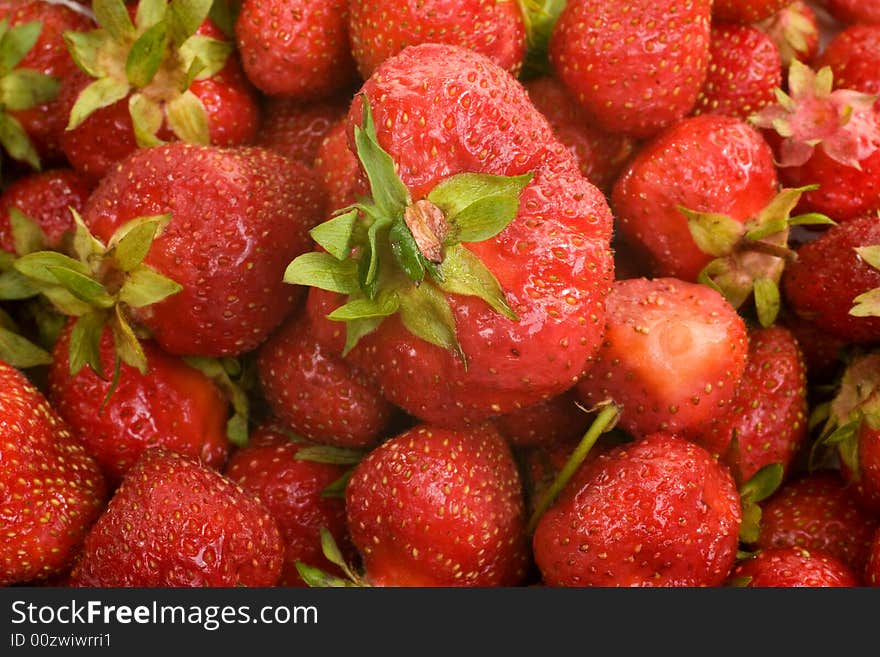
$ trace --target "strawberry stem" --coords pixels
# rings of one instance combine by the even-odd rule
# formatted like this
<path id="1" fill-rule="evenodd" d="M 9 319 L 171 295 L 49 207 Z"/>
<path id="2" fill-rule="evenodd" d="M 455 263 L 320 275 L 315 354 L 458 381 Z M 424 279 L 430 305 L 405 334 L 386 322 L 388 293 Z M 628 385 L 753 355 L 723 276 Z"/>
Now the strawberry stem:
<path id="1" fill-rule="evenodd" d="M 602 403 L 602 408 L 598 415 L 550 486 L 544 492 L 538 501 L 527 526 L 527 535 L 533 534 L 542 515 L 551 505 L 573 476 L 601 435 L 614 427 L 622 409 L 612 401 Z"/>
<path id="2" fill-rule="evenodd" d="M 777 257 L 782 259 L 789 263 L 794 262 L 797 258 L 796 252 L 787 247 L 774 244 L 759 240 L 748 242 L 745 248 L 750 251 L 757 252 Z"/>

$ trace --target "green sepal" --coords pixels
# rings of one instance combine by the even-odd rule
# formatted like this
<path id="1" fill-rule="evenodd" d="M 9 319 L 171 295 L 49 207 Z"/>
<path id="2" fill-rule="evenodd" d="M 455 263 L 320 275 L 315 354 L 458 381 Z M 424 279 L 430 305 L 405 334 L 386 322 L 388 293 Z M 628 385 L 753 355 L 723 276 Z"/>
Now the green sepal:
<path id="1" fill-rule="evenodd" d="M 193 36 L 208 16 L 211 9 L 212 0 L 171 0 L 167 16 L 169 22 L 171 39 L 180 47 L 189 37 Z"/>
<path id="2" fill-rule="evenodd" d="M 79 299 L 62 287 L 58 285 L 50 285 L 41 290 L 41 294 L 48 299 L 51 304 L 63 315 L 74 316 L 78 317 L 89 313 L 93 311 L 93 307 Z"/>
<path id="3" fill-rule="evenodd" d="M 113 40 L 121 42 L 134 36 L 135 30 L 125 4 L 122 0 L 92 0 L 92 9 L 97 23 L 110 35 Z"/>
<path id="4" fill-rule="evenodd" d="M 90 274 L 85 274 L 65 266 L 46 265 L 46 270 L 51 273 L 59 284 L 77 298 L 90 305 L 100 308 L 110 308 L 114 306 L 115 300 L 102 284 L 93 279 Z"/>
<path id="5" fill-rule="evenodd" d="M 60 87 L 60 81 L 39 71 L 28 69 L 18 69 L 10 72 L 0 79 L 0 100 L 5 109 L 15 111 L 26 110 L 51 101 L 56 98 Z"/>
<path id="6" fill-rule="evenodd" d="M 300 448 L 297 452 L 295 458 L 296 460 L 335 465 L 356 465 L 362 460 L 365 454 L 362 450 L 325 445 L 316 445 Z"/>
<path id="7" fill-rule="evenodd" d="M 531 173 L 519 176 L 501 176 L 486 174 L 464 173 L 451 176 L 436 185 L 427 198 L 442 210 L 450 224 L 450 228 L 446 243 L 451 244 L 462 242 L 480 242 L 497 235 L 516 217 L 519 207 L 519 195 L 534 177 Z"/>
<path id="8" fill-rule="evenodd" d="M 834 226 L 839 225 L 834 220 L 820 213 L 804 213 L 790 218 L 788 222 L 790 226 L 801 225 L 821 225 Z"/>
<path id="9" fill-rule="evenodd" d="M 190 78 L 190 82 L 194 79 L 203 79 L 211 77 L 221 71 L 226 65 L 231 55 L 234 51 L 234 44 L 228 41 L 224 41 L 201 35 L 195 35 L 187 39 L 179 48 L 180 55 L 185 63 L 188 70 L 192 70 L 193 63 L 198 60 L 199 64 L 197 72 Z"/>
<path id="10" fill-rule="evenodd" d="M 854 249 L 862 260 L 863 260 L 873 268 L 880 270 L 880 245 L 869 245 L 871 246 L 857 247 Z"/>
<path id="11" fill-rule="evenodd" d="M 382 215 L 390 220 L 402 212 L 409 203 L 409 192 L 398 176 L 392 158 L 378 143 L 369 100 L 366 96 L 362 96 L 363 106 L 362 126 L 354 125 L 354 132 L 357 154 L 368 177 L 373 201 Z"/>
<path id="12" fill-rule="evenodd" d="M 729 255 L 744 236 L 746 229 L 744 225 L 728 216 L 722 214 L 703 212 L 698 212 L 679 206 L 678 210 L 685 215 L 692 238 L 699 249 L 706 254 L 718 257 Z"/>
<path id="13" fill-rule="evenodd" d="M 23 127 L 17 119 L 5 113 L 0 113 L 0 143 L 13 159 L 25 162 L 36 170 L 40 170 L 41 166 L 39 156 Z"/>
<path id="14" fill-rule="evenodd" d="M 43 283 L 54 284 L 60 283 L 57 277 L 49 268 L 64 269 L 86 276 L 90 274 L 89 268 L 80 262 L 62 254 L 51 251 L 41 251 L 25 255 L 17 259 L 14 265 L 15 269 L 30 279 Z"/>
<path id="15" fill-rule="evenodd" d="M 753 544 L 759 539 L 761 527 L 762 509 L 758 504 L 771 496 L 781 486 L 784 475 L 784 466 L 780 463 L 772 463 L 763 467 L 740 487 L 740 496 L 742 508 L 742 520 L 739 532 L 739 538 L 742 543 Z"/>
<path id="16" fill-rule="evenodd" d="M 209 13 L 209 17 L 226 36 L 231 37 L 235 37 L 235 25 L 240 9 L 240 0 L 214 0 Z"/>
<path id="17" fill-rule="evenodd" d="M 103 367 L 100 356 L 100 346 L 103 329 L 107 320 L 107 314 L 103 311 L 96 311 L 81 315 L 76 321 L 72 329 L 70 337 L 70 345 L 68 358 L 69 362 L 69 374 L 74 377 L 85 365 L 89 365 L 96 375 L 104 379 Z"/>
<path id="18" fill-rule="evenodd" d="M 47 249 L 47 239 L 45 234 L 36 222 L 22 213 L 18 208 L 12 207 L 9 211 L 10 226 L 16 254 L 21 256 Z"/>
<path id="19" fill-rule="evenodd" d="M 756 309 L 759 321 L 762 327 L 766 328 L 774 324 L 778 315 L 781 305 L 781 298 L 778 286 L 776 282 L 769 278 L 763 277 L 754 279 L 753 288 Z"/>
<path id="20" fill-rule="evenodd" d="M 119 301 L 133 308 L 145 307 L 159 302 L 182 291 L 183 287 L 178 283 L 147 266 L 141 265 L 130 271 L 119 292 Z"/>
<path id="21" fill-rule="evenodd" d="M 0 273 L 0 300 L 4 300 L 9 301 L 26 299 L 35 296 L 41 292 L 43 288 L 16 270 L 9 270 Z"/>
<path id="22" fill-rule="evenodd" d="M 105 34 L 100 30 L 94 30 L 89 32 L 77 32 L 69 31 L 64 33 L 65 44 L 75 64 L 84 72 L 94 78 L 105 77 L 106 73 L 100 57 L 101 47 L 105 40 Z"/>
<path id="23" fill-rule="evenodd" d="M 51 364 L 53 359 L 50 353 L 9 329 L 0 326 L 0 360 L 4 361 L 14 367 L 22 369 Z"/>
<path id="24" fill-rule="evenodd" d="M 116 305 L 114 309 L 114 314 L 110 322 L 113 337 L 116 356 L 123 362 L 137 370 L 142 374 L 146 374 L 148 367 L 146 355 L 140 342 L 124 315 L 120 306 Z"/>
<path id="25" fill-rule="evenodd" d="M 409 332 L 431 344 L 453 352 L 464 363 L 468 362 L 456 336 L 456 328 L 454 315 L 447 299 L 436 287 L 429 283 L 425 283 L 418 287 L 410 287 L 399 292 L 399 309 L 401 322 Z"/>
<path id="26" fill-rule="evenodd" d="M 3 21 L 3 32 L 0 38 L 0 75 L 5 75 L 12 71 L 35 45 L 42 30 L 42 23 L 34 21 L 9 27 L 9 18 L 5 17 Z"/>
<path id="27" fill-rule="evenodd" d="M 380 259 L 379 246 L 379 240 L 380 234 L 391 227 L 393 220 L 383 216 L 373 221 L 367 231 L 367 248 L 365 253 L 361 259 L 362 262 L 366 262 L 367 266 L 359 268 L 359 277 L 362 288 L 369 298 L 373 298 L 374 294 L 371 291 L 378 276 Z"/>
<path id="28" fill-rule="evenodd" d="M 219 359 L 197 356 L 188 356 L 183 359 L 189 366 L 201 372 L 215 383 L 231 403 L 233 412 L 227 421 L 226 431 L 227 437 L 231 443 L 239 447 L 247 446 L 249 438 L 250 399 L 241 384 L 242 370 L 240 363 L 234 359 Z"/>
<path id="29" fill-rule="evenodd" d="M 168 40 L 168 26 L 163 20 L 153 25 L 141 34 L 133 44 L 128 54 L 125 67 L 126 76 L 130 85 L 135 88 L 144 88 L 152 81 L 159 69 L 165 56 Z"/>
<path id="30" fill-rule="evenodd" d="M 526 31 L 527 47 L 526 57 L 523 66 L 521 77 L 526 79 L 553 74 L 553 69 L 548 56 L 550 39 L 557 21 L 566 6 L 566 0 L 518 0 L 521 10 Z"/>
<path id="31" fill-rule="evenodd" d="M 164 142 L 156 136 L 161 127 L 164 117 L 160 105 L 142 94 L 137 93 L 130 96 L 128 106 L 137 145 L 141 148 L 148 148 L 160 145 Z"/>
<path id="32" fill-rule="evenodd" d="M 167 213 L 162 215 L 141 217 L 131 220 L 118 229 L 111 238 L 107 246 L 112 256 L 122 271 L 128 272 L 133 270 L 141 264 L 149 251 L 153 241 L 162 230 L 171 221 L 171 214 Z"/>
<path id="33" fill-rule="evenodd" d="M 167 12 L 167 0 L 139 0 L 135 20 L 135 24 L 139 32 L 142 32 L 165 19 Z"/>
<path id="34" fill-rule="evenodd" d="M 340 568 L 351 581 L 358 583 L 361 579 L 354 573 L 345 560 L 331 532 L 322 526 L 319 531 L 323 555 L 332 563 Z"/>
<path id="35" fill-rule="evenodd" d="M 348 321 L 346 325 L 346 338 L 342 354 L 344 358 L 351 352 L 362 338 L 374 332 L 380 325 L 384 318 L 383 316 L 378 318 L 373 318 L 357 319 Z"/>
<path id="36" fill-rule="evenodd" d="M 343 294 L 353 294 L 358 290 L 357 271 L 357 263 L 352 260 L 338 260 L 333 256 L 327 253 L 317 252 L 309 252 L 299 256 L 290 263 L 286 269 L 283 278 L 284 282 L 291 284 L 305 285 Z"/>
<path id="37" fill-rule="evenodd" d="M 68 124 L 65 130 L 73 130 L 83 123 L 91 114 L 100 109 L 111 105 L 125 98 L 131 89 L 129 84 L 111 77 L 104 77 L 96 80 L 90 84 L 80 93 L 71 110 Z"/>
<path id="38" fill-rule="evenodd" d="M 309 233 L 313 240 L 338 260 L 342 261 L 350 257 L 352 234 L 358 218 L 358 209 L 352 209 L 316 226 Z"/>
<path id="39" fill-rule="evenodd" d="M 849 315 L 857 317 L 880 317 L 880 288 L 875 288 L 857 296 L 853 300 L 854 306 L 849 310 Z"/>
<path id="40" fill-rule="evenodd" d="M 400 297 L 395 292 L 382 292 L 375 299 L 359 298 L 350 299 L 347 303 L 337 308 L 326 317 L 335 321 L 349 322 L 353 320 L 383 318 L 392 315 L 397 312 L 401 305 Z"/>
<path id="41" fill-rule="evenodd" d="M 314 588 L 333 588 L 354 587 L 359 586 L 346 579 L 327 573 L 320 569 L 309 565 L 297 560 L 295 564 L 298 573 L 307 586 Z"/>
<path id="42" fill-rule="evenodd" d="M 165 105 L 165 114 L 168 124 L 172 131 L 181 141 L 193 144 L 208 145 L 210 141 L 210 134 L 208 116 L 200 99 L 190 91 L 186 91 Z"/>
<path id="43" fill-rule="evenodd" d="M 410 280 L 418 284 L 424 279 L 426 271 L 426 259 L 419 249 L 413 236 L 403 219 L 398 217 L 392 225 L 388 236 L 395 259 L 400 267 Z"/>
<path id="44" fill-rule="evenodd" d="M 751 583 L 754 577 L 746 575 L 732 577 L 727 581 L 726 586 L 734 588 L 747 588 Z"/>
<path id="45" fill-rule="evenodd" d="M 90 261 L 94 255 L 102 255 L 106 250 L 105 245 L 99 240 L 92 235 L 78 211 L 71 207 L 68 207 L 74 220 L 75 228 L 73 243 L 73 248 L 74 252 L 81 262 L 86 263 Z M 83 274 L 89 271 L 87 266 L 83 264 Z"/>
<path id="46" fill-rule="evenodd" d="M 180 93 L 183 93 L 190 88 L 193 81 L 197 79 L 206 68 L 206 66 L 200 59 L 196 57 L 190 63 L 185 75 L 181 81 L 179 89 Z"/>
<path id="47" fill-rule="evenodd" d="M 848 468 L 852 472 L 857 476 L 860 472 L 858 453 L 858 433 L 862 420 L 860 416 L 859 418 L 841 425 L 820 441 L 822 445 L 834 447 L 837 449 L 840 459 Z"/>
<path id="48" fill-rule="evenodd" d="M 437 281 L 437 285 L 446 292 L 469 296 L 475 296 L 484 300 L 499 314 L 513 321 L 519 321 L 518 316 L 508 304 L 500 285 L 495 277 L 482 261 L 464 246 L 459 244 L 447 248 L 444 261 L 438 266 L 443 276 L 442 281 Z"/>

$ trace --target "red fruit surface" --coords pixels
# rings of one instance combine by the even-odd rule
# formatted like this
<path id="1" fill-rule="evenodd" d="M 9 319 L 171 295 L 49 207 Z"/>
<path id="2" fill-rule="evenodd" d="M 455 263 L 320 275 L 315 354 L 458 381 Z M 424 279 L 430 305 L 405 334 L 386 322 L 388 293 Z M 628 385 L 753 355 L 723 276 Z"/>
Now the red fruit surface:
<path id="1" fill-rule="evenodd" d="M 794 335 L 802 352 L 806 366 L 808 375 L 811 382 L 829 382 L 841 366 L 840 352 L 846 345 L 845 341 L 819 328 L 812 322 L 805 320 L 794 313 L 788 312 L 781 316 L 782 322 Z"/>
<path id="2" fill-rule="evenodd" d="M 577 405 L 577 395 L 573 390 L 560 395 L 534 405 L 517 410 L 496 419 L 495 424 L 499 431 L 514 447 L 527 447 L 546 446 L 574 441 L 582 436 L 590 424 L 590 415 Z"/>
<path id="3" fill-rule="evenodd" d="M 753 557 L 740 562 L 731 574 L 731 581 L 752 588 L 809 587 L 856 587 L 861 585 L 860 578 L 842 562 L 830 555 L 817 551 L 809 551 L 802 548 L 792 547 L 763 550 Z"/>
<path id="4" fill-rule="evenodd" d="M 851 484 L 853 492 L 861 505 L 875 515 L 880 515 L 880 429 L 872 427 L 870 418 L 861 422 L 857 436 L 858 444 L 858 473 L 853 473 L 844 467 L 844 471 Z"/>
<path id="5" fill-rule="evenodd" d="M 824 4 L 830 13 L 837 19 L 845 23 L 880 23 L 880 2 L 877 0 L 825 0 Z"/>
<path id="6" fill-rule="evenodd" d="M 249 445 L 233 453 L 227 465 L 226 474 L 232 481 L 258 497 L 277 523 L 285 546 L 284 563 L 279 584 L 283 586 L 306 586 L 296 570 L 296 562 L 300 561 L 328 572 L 340 573 L 322 554 L 320 528 L 329 530 L 344 555 L 353 556 L 354 550 L 349 541 L 343 498 L 322 497 L 321 492 L 344 474 L 346 467 L 297 459 L 297 453 L 307 444 L 293 442 L 270 424 L 264 424 L 251 432 Z"/>
<path id="7" fill-rule="evenodd" d="M 725 580 L 736 559 L 737 539 L 741 517 L 739 496 L 730 473 L 701 447 L 667 434 L 654 434 L 634 443 L 613 449 L 582 466 L 538 524 L 533 540 L 534 556 L 546 584 L 553 586 L 717 586 Z"/>
<path id="8" fill-rule="evenodd" d="M 83 219 L 98 238 L 106 241 L 122 224 L 137 217 L 172 213 L 172 219 L 154 242 L 144 262 L 183 286 L 183 290 L 158 304 L 137 310 L 137 319 L 151 329 L 158 344 L 173 354 L 215 356 L 240 354 L 255 348 L 280 324 L 303 291 L 282 281 L 286 266 L 294 257 L 311 249 L 309 231 L 323 216 L 323 197 L 311 172 L 304 166 L 263 148 L 224 149 L 176 143 L 138 151 L 103 179 L 87 204 Z"/>
<path id="9" fill-rule="evenodd" d="M 324 139 L 334 124 L 346 117 L 349 103 L 348 97 L 340 97 L 313 103 L 303 103 L 286 97 L 268 98 L 263 109 L 264 118 L 256 139 L 256 144 L 273 150 L 289 158 L 303 163 L 308 166 L 312 166 Z"/>
<path id="10" fill-rule="evenodd" d="M 650 257 L 655 276 L 670 276 L 696 282 L 699 272 L 714 258 L 699 249 L 691 236 L 687 217 L 679 210 L 680 206 L 692 211 L 724 214 L 742 223 L 753 217 L 770 202 L 777 192 L 777 180 L 772 151 L 758 132 L 741 120 L 724 116 L 706 115 L 682 120 L 644 146 L 630 162 L 613 187 L 611 199 L 620 234 L 629 245 Z"/>
<path id="11" fill-rule="evenodd" d="M 609 398 L 624 407 L 618 425 L 638 438 L 659 431 L 688 435 L 700 430 L 701 425 L 729 408 L 746 365 L 748 347 L 746 329 L 742 320 L 720 294 L 707 286 L 667 279 L 633 279 L 616 282 L 606 304 L 607 326 L 602 347 L 577 387 L 582 403 L 589 408 Z"/>
<path id="12" fill-rule="evenodd" d="M 420 425 L 383 443 L 358 464 L 346 489 L 346 507 L 352 540 L 363 557 L 366 581 L 377 586 L 513 586 L 523 579 L 526 558 L 524 508 L 519 474 L 507 444 L 489 424 L 458 431 Z"/>
<path id="13" fill-rule="evenodd" d="M 712 20 L 746 23 L 750 23 L 765 19 L 789 4 L 792 0 L 714 0 L 712 7 Z"/>
<path id="14" fill-rule="evenodd" d="M 319 146 L 314 162 L 314 170 L 321 181 L 327 197 L 328 210 L 333 211 L 352 205 L 359 197 L 368 195 L 368 189 L 361 179 L 362 174 L 358 160 L 348 145 L 348 117 L 346 116 L 328 129 L 324 138 Z"/>
<path id="15" fill-rule="evenodd" d="M 86 538 L 82 556 L 72 573 L 72 585 L 91 587 L 195 587 L 274 586 L 280 577 L 284 549 L 277 525 L 262 504 L 231 481 L 192 458 L 161 449 L 149 449 L 135 464 Z"/>
<path id="16" fill-rule="evenodd" d="M 574 96 L 596 119 L 599 125 L 609 132 L 649 137 L 690 113 L 706 75 L 709 47 L 711 1 L 707 0 L 687 0 L 683 3 L 667 0 L 570 0 L 561 14 L 551 37 L 550 56 L 559 77 Z"/>
<path id="17" fill-rule="evenodd" d="M 865 583 L 870 586 L 880 586 L 880 530 L 878 530 L 875 535 L 871 546 L 871 550 L 865 571 Z"/>
<path id="18" fill-rule="evenodd" d="M 0 586 L 45 579 L 63 573 L 70 565 L 80 548 L 86 532 L 103 509 L 106 494 L 105 483 L 97 463 L 71 434 L 65 423 L 54 411 L 40 392 L 19 372 L 0 360 L 0 516 L 3 528 L 3 539 L 0 543 Z"/>
<path id="19" fill-rule="evenodd" d="M 115 352 L 112 334 L 108 327 L 103 333 L 100 348 L 104 380 L 85 365 L 74 377 L 69 372 L 70 323 L 54 346 L 52 363 L 49 369 L 49 400 L 100 464 L 110 484 L 117 485 L 128 470 L 147 448 L 160 447 L 197 458 L 210 467 L 218 469 L 224 465 L 228 449 L 226 430 L 228 407 L 226 398 L 211 380 L 176 357 L 169 356 L 150 341 L 141 342 L 149 368 L 146 375 L 121 362 L 118 383 L 114 391 L 107 397 L 113 385 Z"/>
<path id="20" fill-rule="evenodd" d="M 880 24 L 874 25 L 854 25 L 834 35 L 816 62 L 816 68 L 830 66 L 834 76 L 834 87 L 838 89 L 852 89 L 874 95 L 880 93 Z M 880 23 L 880 14 L 877 21 Z"/>

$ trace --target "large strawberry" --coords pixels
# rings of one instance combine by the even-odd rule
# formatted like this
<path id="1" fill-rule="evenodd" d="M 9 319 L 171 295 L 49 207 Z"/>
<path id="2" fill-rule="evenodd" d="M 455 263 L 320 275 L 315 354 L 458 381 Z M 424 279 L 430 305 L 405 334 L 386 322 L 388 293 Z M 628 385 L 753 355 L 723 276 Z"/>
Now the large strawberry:
<path id="1" fill-rule="evenodd" d="M 257 499 L 226 478 L 190 457 L 160 449 L 149 449 L 133 466 L 111 500 L 107 509 L 87 535 L 81 556 L 72 573 L 71 583 L 76 586 L 101 587 L 138 587 L 271 586 L 277 583 L 282 568 L 283 546 L 276 522 Z"/>
<path id="2" fill-rule="evenodd" d="M 833 74 L 835 89 L 851 89 L 874 95 L 880 93 L 880 24 L 875 25 L 855 25 L 839 32 L 831 39 L 816 62 L 817 67 L 829 66 Z"/>
<path id="3" fill-rule="evenodd" d="M 570 153 L 560 144 L 515 79 L 484 56 L 456 47 L 428 44 L 409 48 L 385 63 L 366 84 L 351 109 L 352 136 L 372 188 L 373 200 L 347 209 L 311 232 L 325 250 L 294 260 L 287 272 L 287 280 L 346 294 L 348 301 L 328 315 L 330 320 L 345 321 L 350 357 L 377 380 L 387 398 L 414 415 L 437 424 L 462 425 L 542 400 L 568 390 L 598 346 L 603 326 L 603 303 L 611 282 L 610 215 L 602 194 L 581 175 Z"/>
<path id="4" fill-rule="evenodd" d="M 534 405 L 525 407 L 499 417 L 495 422 L 500 433 L 515 447 L 532 447 L 541 446 L 548 447 L 561 443 L 569 443 L 581 437 L 589 425 L 589 415 L 577 404 L 577 396 L 574 389 L 560 395 Z"/>
<path id="5" fill-rule="evenodd" d="M 570 0 L 560 16 L 552 35 L 550 46 L 551 60 L 561 80 L 606 131 L 647 137 L 687 115 L 692 109 L 706 75 L 709 47 L 711 1 L 707 0 L 688 0 L 682 3 L 671 0 Z"/>
<path id="6" fill-rule="evenodd" d="M 327 207 L 333 211 L 353 205 L 365 192 L 361 179 L 361 174 L 358 160 L 348 147 L 347 133 L 348 129 L 348 118 L 345 116 L 330 126 L 319 146 L 313 164 L 314 171 L 320 179 L 327 197 Z"/>
<path id="7" fill-rule="evenodd" d="M 346 117 L 350 99 L 347 95 L 313 103 L 304 103 L 285 97 L 268 98 L 263 109 L 264 117 L 254 144 L 274 150 L 287 157 L 312 166 L 322 143 L 332 126 Z M 344 207 L 345 203 L 337 207 Z"/>
<path id="8" fill-rule="evenodd" d="M 51 408 L 40 392 L 19 372 L 0 360 L 0 513 L 4 537 L 0 544 L 0 586 L 46 578 L 66 570 L 79 550 L 86 532 L 102 510 L 106 494 L 105 483 L 97 464 L 72 435 L 64 422 Z"/>
<path id="9" fill-rule="evenodd" d="M 709 586 L 722 584 L 734 564 L 741 517 L 740 498 L 730 473 L 701 447 L 667 434 L 653 434 L 639 441 L 604 453 L 582 465 L 554 505 L 540 518 L 533 539 L 535 559 L 546 584 L 558 586 Z"/>
<path id="10" fill-rule="evenodd" d="M 756 588 L 827 587 L 856 587 L 861 585 L 861 578 L 840 560 L 822 551 L 807 550 L 800 547 L 762 549 L 758 554 L 739 562 L 729 578 L 729 585 Z"/>

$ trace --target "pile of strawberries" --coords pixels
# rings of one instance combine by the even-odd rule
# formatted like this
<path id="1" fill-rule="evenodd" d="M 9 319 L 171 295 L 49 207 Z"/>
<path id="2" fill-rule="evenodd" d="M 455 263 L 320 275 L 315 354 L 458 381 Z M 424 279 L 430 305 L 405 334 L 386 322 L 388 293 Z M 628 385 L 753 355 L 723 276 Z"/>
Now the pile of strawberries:
<path id="1" fill-rule="evenodd" d="M 364 0 L 0 0 L 0 585 L 109 586 L 880 586 L 880 296 L 880 2 L 873 0 Z"/>

